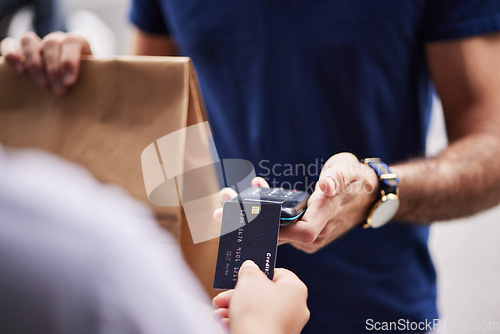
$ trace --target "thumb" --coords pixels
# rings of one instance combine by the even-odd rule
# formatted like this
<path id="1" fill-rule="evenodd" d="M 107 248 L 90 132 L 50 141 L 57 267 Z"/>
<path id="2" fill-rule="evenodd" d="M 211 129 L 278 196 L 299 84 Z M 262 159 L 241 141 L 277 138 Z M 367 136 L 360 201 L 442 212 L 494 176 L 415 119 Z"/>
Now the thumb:
<path id="1" fill-rule="evenodd" d="M 251 183 L 252 187 L 256 187 L 269 188 L 269 184 L 268 183 L 264 178 L 260 177 L 256 177 L 252 179 Z"/>
<path id="2" fill-rule="evenodd" d="M 333 196 L 338 193 L 345 188 L 345 177 L 342 171 L 336 168 L 329 168 L 327 175 L 322 175 L 318 181 L 318 186 L 321 191 L 326 196 Z"/>
<path id="3" fill-rule="evenodd" d="M 325 196 L 333 196 L 343 191 L 347 185 L 357 179 L 360 173 L 360 163 L 354 155 L 347 153 L 340 153 L 331 157 L 327 162 L 322 170 L 317 184 L 319 188 Z"/>
<path id="4" fill-rule="evenodd" d="M 246 260 L 241 266 L 239 270 L 238 277 L 238 282 L 240 282 L 240 280 L 253 279 L 254 279 L 260 276 L 266 276 L 252 260 Z"/>

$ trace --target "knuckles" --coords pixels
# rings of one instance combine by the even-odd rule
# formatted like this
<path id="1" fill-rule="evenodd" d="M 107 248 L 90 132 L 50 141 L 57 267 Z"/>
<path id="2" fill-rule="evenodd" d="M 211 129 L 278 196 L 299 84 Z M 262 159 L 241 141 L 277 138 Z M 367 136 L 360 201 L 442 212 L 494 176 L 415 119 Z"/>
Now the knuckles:
<path id="1" fill-rule="evenodd" d="M 300 316 L 303 323 L 304 325 L 309 320 L 310 316 L 310 311 L 307 306 L 308 290 L 307 286 L 301 281 L 297 278 L 295 282 L 294 283 L 294 287 L 297 298 L 303 301 L 303 305 L 301 305 Z"/>
<path id="2" fill-rule="evenodd" d="M 67 33 L 69 34 L 65 34 L 65 35 L 62 42 L 64 43 L 62 44 L 76 44 L 78 45 L 83 44 L 83 38 L 80 36 L 75 34 Z"/>
<path id="3" fill-rule="evenodd" d="M 0 47 L 6 61 L 12 66 L 19 68 L 19 61 L 22 67 L 22 71 L 27 70 L 38 84 L 45 85 L 47 81 L 51 82 L 56 88 L 66 84 L 71 85 L 76 79 L 76 73 L 78 70 L 78 60 L 75 52 L 80 48 L 79 54 L 83 49 L 85 53 L 90 53 L 90 46 L 83 36 L 71 33 L 55 32 L 49 34 L 42 39 L 38 35 L 33 32 L 26 32 L 21 38 L 19 43 L 11 38 L 7 38 L 2 41 Z M 61 88 L 55 93 L 62 93 Z"/>
<path id="4" fill-rule="evenodd" d="M 303 251 L 308 254 L 312 254 L 314 253 L 319 249 L 316 247 L 311 246 L 313 245 L 306 245 L 308 246 L 304 246 L 300 249 Z"/>
<path id="5" fill-rule="evenodd" d="M 20 42 L 22 47 L 26 47 L 35 42 L 39 41 L 41 39 L 33 32 L 27 32 L 21 37 Z"/>
<path id="6" fill-rule="evenodd" d="M 67 34 L 60 32 L 54 32 L 49 34 L 42 39 L 42 48 L 44 51 L 47 50 L 51 50 L 60 48 L 61 46 L 67 38 Z"/>
<path id="7" fill-rule="evenodd" d="M 301 242 L 306 244 L 308 245 L 314 243 L 314 242 L 317 238 L 319 234 L 320 233 L 317 233 L 313 230 L 310 228 L 306 229 L 305 229 L 301 235 Z"/>
<path id="8" fill-rule="evenodd" d="M 60 41 L 64 39 L 67 34 L 60 31 L 55 31 L 45 36 L 43 39 L 44 42 L 53 41 Z"/>
<path id="9" fill-rule="evenodd" d="M 296 275 L 296 274 L 288 270 L 284 269 L 285 271 L 278 283 L 287 286 L 287 288 L 295 293 L 298 299 L 307 300 L 308 294 L 308 289 L 305 283 L 300 280 Z M 279 269 L 281 268 L 276 268 Z"/>
<path id="10" fill-rule="evenodd" d="M 346 162 L 354 164 L 358 164 L 359 162 L 355 155 L 354 155 L 351 153 L 346 152 L 342 152 L 335 155 L 336 156 L 340 159 L 344 160 Z"/>
<path id="11" fill-rule="evenodd" d="M 303 296 L 306 300 L 308 296 L 308 289 L 306 285 L 306 284 L 299 280 L 298 292 L 299 292 L 301 296 Z"/>
<path id="12" fill-rule="evenodd" d="M 306 309 L 303 315 L 304 319 L 304 325 L 309 321 L 310 317 L 310 311 L 306 306 Z"/>
<path id="13" fill-rule="evenodd" d="M 60 46 L 62 41 L 60 39 L 52 38 L 44 38 L 46 39 L 42 40 L 42 48 L 44 51 L 57 48 Z"/>

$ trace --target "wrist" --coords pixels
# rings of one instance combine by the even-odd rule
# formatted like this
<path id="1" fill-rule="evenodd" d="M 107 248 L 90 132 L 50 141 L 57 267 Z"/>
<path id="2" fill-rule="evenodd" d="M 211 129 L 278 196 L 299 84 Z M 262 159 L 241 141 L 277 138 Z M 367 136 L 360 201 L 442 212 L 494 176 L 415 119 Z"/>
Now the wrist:
<path id="1" fill-rule="evenodd" d="M 380 196 L 380 189 L 378 177 L 374 170 L 367 165 L 363 164 L 364 171 L 363 175 L 365 175 L 365 183 L 363 191 L 365 195 L 364 210 L 361 211 L 363 212 L 362 221 L 364 222 L 368 216 L 375 203 L 379 200 Z"/>
<path id="2" fill-rule="evenodd" d="M 390 169 L 388 165 L 383 162 L 378 158 L 368 158 L 363 160 L 364 165 L 371 169 L 377 178 L 378 188 L 378 198 L 373 204 L 367 216 L 366 221 L 363 227 L 366 228 L 370 227 L 374 228 L 378 228 L 383 226 L 394 218 L 399 208 L 399 180 L 396 173 Z"/>
<path id="3" fill-rule="evenodd" d="M 371 200 L 370 207 L 378 200 L 380 192 L 380 188 L 379 181 L 378 177 L 374 170 L 367 165 L 363 164 L 364 168 L 365 166 L 366 174 L 365 172 L 366 178 L 366 184 L 365 188 L 366 192 L 370 198 Z"/>
<path id="4" fill-rule="evenodd" d="M 401 201 L 402 197 L 401 196 L 401 188 L 402 180 L 404 180 L 404 166 L 400 165 L 396 165 L 390 167 L 393 172 L 398 176 L 399 182 L 400 183 L 398 188 L 399 192 L 398 195 L 400 202 L 400 206 L 394 217 L 394 219 L 400 220 L 405 218 L 404 217 L 406 216 L 406 212 L 408 211 L 405 204 Z M 404 193 L 403 195 L 403 202 L 404 200 Z"/>

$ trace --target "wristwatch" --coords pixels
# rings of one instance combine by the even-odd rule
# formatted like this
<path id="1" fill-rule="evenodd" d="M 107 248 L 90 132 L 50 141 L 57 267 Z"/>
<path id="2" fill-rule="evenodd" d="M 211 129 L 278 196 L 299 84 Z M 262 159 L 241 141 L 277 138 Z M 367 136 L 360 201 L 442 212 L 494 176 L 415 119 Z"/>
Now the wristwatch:
<path id="1" fill-rule="evenodd" d="M 379 180 L 380 197 L 373 206 L 369 213 L 365 223 L 363 224 L 363 228 L 378 228 L 383 226 L 393 218 L 399 207 L 399 181 L 396 174 L 392 173 L 387 165 L 378 158 L 368 158 L 363 160 L 363 163 L 367 165 L 373 169 L 377 175 Z"/>

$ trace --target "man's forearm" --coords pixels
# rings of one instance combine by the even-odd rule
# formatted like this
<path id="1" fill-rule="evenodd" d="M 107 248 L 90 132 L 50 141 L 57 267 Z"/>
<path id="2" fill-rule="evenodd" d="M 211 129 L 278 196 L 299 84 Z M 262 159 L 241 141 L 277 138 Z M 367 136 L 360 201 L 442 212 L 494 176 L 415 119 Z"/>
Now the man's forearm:
<path id="1" fill-rule="evenodd" d="M 158 35 L 145 32 L 137 28 L 133 31 L 130 52 L 133 55 L 161 56 L 174 56 L 179 55 L 174 41 L 169 35 Z"/>
<path id="2" fill-rule="evenodd" d="M 412 161 L 390 167 L 400 178 L 400 208 L 395 218 L 397 220 L 412 222 L 428 222 L 453 219 L 468 216 L 489 208 L 500 203 L 500 136 L 492 134 L 471 134 L 453 142 L 449 147 L 436 157 L 432 158 Z"/>

